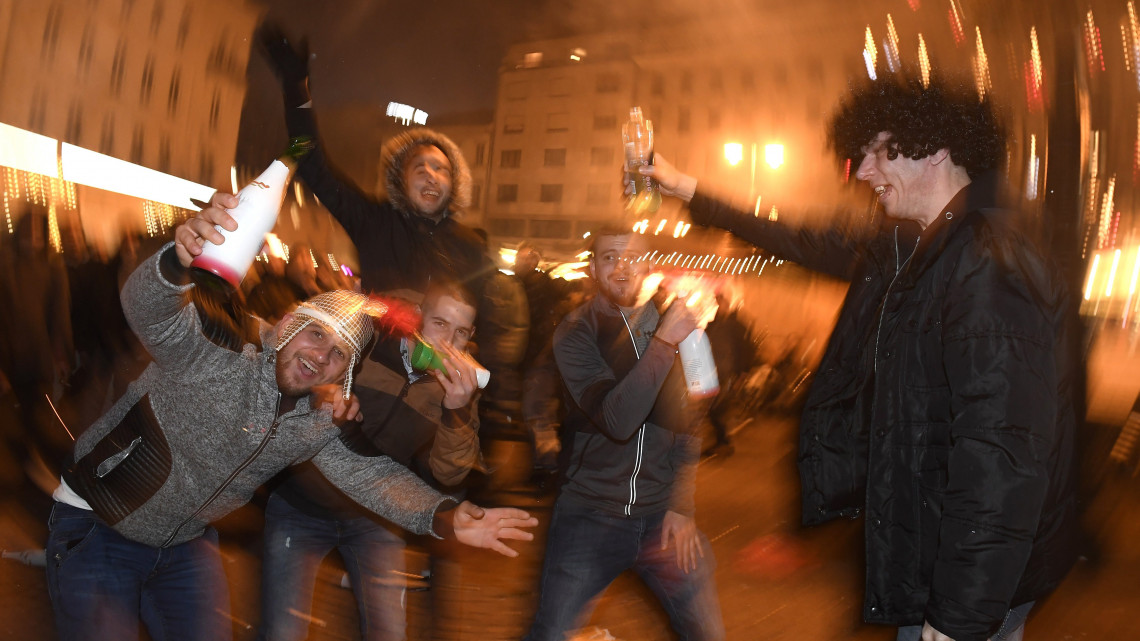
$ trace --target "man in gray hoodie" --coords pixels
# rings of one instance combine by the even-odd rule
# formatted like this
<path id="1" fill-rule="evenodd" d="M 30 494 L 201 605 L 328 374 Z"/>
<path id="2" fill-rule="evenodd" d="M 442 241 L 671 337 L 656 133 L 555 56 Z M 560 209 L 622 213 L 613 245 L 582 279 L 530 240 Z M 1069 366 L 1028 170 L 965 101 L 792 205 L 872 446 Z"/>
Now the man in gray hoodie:
<path id="1" fill-rule="evenodd" d="M 155 360 L 117 403 L 77 440 L 73 460 L 56 492 L 47 547 L 48 587 L 61 639 L 137 639 L 140 618 L 154 639 L 231 639 L 228 591 L 212 523 L 249 501 L 255 489 L 287 466 L 309 459 L 339 489 L 368 509 L 412 532 L 448 538 L 515 556 L 503 539 L 531 540 L 525 529 L 538 523 L 521 509 L 483 509 L 466 502 L 460 504 L 428 487 L 410 471 L 386 457 L 368 458 L 353 453 L 341 440 L 337 421 L 357 415 L 356 403 L 349 395 L 353 367 L 372 338 L 371 300 L 344 290 L 317 295 L 272 327 L 261 325 L 259 341 L 241 343 L 221 334 L 188 298 L 192 288 L 188 266 L 205 241 L 225 242 L 213 225 L 236 230 L 236 223 L 215 201 L 213 206 L 176 229 L 175 242 L 144 263 L 131 275 L 121 294 L 129 323 Z"/>

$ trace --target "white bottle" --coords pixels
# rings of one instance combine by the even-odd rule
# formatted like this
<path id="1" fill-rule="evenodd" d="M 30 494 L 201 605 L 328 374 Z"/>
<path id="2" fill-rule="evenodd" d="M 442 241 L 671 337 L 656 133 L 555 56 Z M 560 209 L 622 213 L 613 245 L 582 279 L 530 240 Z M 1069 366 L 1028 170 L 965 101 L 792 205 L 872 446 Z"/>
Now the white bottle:
<path id="1" fill-rule="evenodd" d="M 274 227 L 288 185 L 296 168 L 298 160 L 312 148 L 311 138 L 305 136 L 292 138 L 289 149 L 277 159 L 256 179 L 243 188 L 237 195 L 239 204 L 228 212 L 238 224 L 237 230 L 230 232 L 219 226 L 214 227 L 226 238 L 220 246 L 206 241 L 202 248 L 202 253 L 191 262 L 191 267 L 199 271 L 198 275 L 209 274 L 219 279 L 231 288 L 237 289 L 265 241 L 265 237 Z"/>
<path id="2" fill-rule="evenodd" d="M 678 348 L 689 394 L 696 398 L 704 398 L 717 394 L 719 390 L 719 380 L 710 341 L 704 329 L 699 327 L 691 332 L 684 340 L 679 343 Z"/>

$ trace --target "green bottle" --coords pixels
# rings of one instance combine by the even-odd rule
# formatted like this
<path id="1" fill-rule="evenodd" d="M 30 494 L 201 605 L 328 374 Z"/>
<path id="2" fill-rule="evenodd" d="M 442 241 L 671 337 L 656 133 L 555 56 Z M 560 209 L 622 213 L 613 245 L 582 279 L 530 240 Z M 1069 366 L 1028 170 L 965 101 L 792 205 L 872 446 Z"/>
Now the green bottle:
<path id="1" fill-rule="evenodd" d="M 410 357 L 411 366 L 418 371 L 425 372 L 432 370 L 445 371 L 441 354 L 436 350 L 421 336 L 417 334 L 412 340 L 413 344 Z M 487 385 L 490 375 L 488 370 L 476 364 L 476 375 L 478 387 L 482 390 Z"/>

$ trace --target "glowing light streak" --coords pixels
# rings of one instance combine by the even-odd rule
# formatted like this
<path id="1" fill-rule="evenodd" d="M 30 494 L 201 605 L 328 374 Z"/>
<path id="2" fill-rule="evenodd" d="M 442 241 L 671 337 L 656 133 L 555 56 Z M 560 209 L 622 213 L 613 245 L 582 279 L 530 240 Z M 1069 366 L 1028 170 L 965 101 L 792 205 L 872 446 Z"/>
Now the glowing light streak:
<path id="1" fill-rule="evenodd" d="M 1105 297 L 1111 297 L 1114 282 L 1117 269 L 1118 269 L 1121 251 L 1118 249 L 1114 251 L 1113 258 L 1105 290 Z"/>
<path id="2" fill-rule="evenodd" d="M 1112 213 L 1114 209 L 1115 174 L 1109 179 L 1106 191 L 1102 199 L 1097 240 L 1098 240 L 1098 249 L 1104 248 L 1107 243 Z"/>
<path id="3" fill-rule="evenodd" d="M 1035 27 L 1031 27 L 1030 39 L 1031 43 L 1031 52 L 1030 59 L 1027 63 L 1028 68 L 1026 76 L 1028 104 L 1031 110 L 1040 110 L 1043 106 L 1043 77 L 1042 64 L 1037 34 Z"/>
<path id="4" fill-rule="evenodd" d="M 930 80 L 930 74 L 931 68 L 926 45 L 924 38 L 921 33 L 918 36 L 919 45 L 918 50 L 919 62 L 921 73 L 923 86 L 928 88 Z"/>
<path id="5" fill-rule="evenodd" d="M 900 50 L 899 43 L 899 37 L 893 21 L 892 15 L 887 14 L 888 34 L 887 38 L 883 42 L 884 53 L 887 60 L 888 69 L 892 72 L 897 72 L 901 66 Z"/>
<path id="6" fill-rule="evenodd" d="M 778 220 L 778 210 L 774 205 L 770 211 L 768 217 L 769 220 L 774 222 Z"/>
<path id="7" fill-rule="evenodd" d="M 1036 151 L 1036 137 L 1033 133 L 1031 140 L 1026 178 L 1026 198 L 1031 201 L 1036 199 L 1038 193 L 1039 175 L 1040 160 L 1037 156 Z"/>
<path id="8" fill-rule="evenodd" d="M 1091 8 L 1086 14 L 1086 18 L 1083 32 L 1085 43 L 1086 55 L 1088 67 L 1090 72 L 1101 71 L 1105 70 L 1102 45 L 1099 27 L 1096 26 Z"/>
<path id="9" fill-rule="evenodd" d="M 1130 37 L 1129 45 L 1125 47 L 1125 57 L 1131 61 L 1130 68 L 1136 77 L 1137 88 L 1140 89 L 1140 20 L 1138 20 L 1134 4 L 1131 0 L 1127 4 L 1129 25 L 1128 30 Z"/>
<path id="10" fill-rule="evenodd" d="M 665 219 L 659 220 L 659 222 L 655 230 L 654 235 L 659 235 L 666 225 L 668 221 Z"/>
<path id="11" fill-rule="evenodd" d="M 960 45 L 964 40 L 964 30 L 962 24 L 963 22 L 961 13 L 961 9 L 957 0 L 951 0 L 949 13 L 951 27 L 956 45 Z"/>
<path id="12" fill-rule="evenodd" d="M 869 77 L 873 80 L 877 78 L 876 72 L 877 58 L 877 50 L 871 28 L 868 24 L 865 33 L 865 46 L 862 54 L 866 65 Z"/>
<path id="13" fill-rule="evenodd" d="M 691 224 L 686 222 L 682 230 L 681 235 L 683 237 L 687 234 L 690 228 Z"/>
<path id="14" fill-rule="evenodd" d="M 973 59 L 974 65 L 974 72 L 976 88 L 980 99 L 983 99 L 988 91 L 992 87 L 987 55 L 984 48 L 980 27 L 976 27 L 976 54 Z"/>

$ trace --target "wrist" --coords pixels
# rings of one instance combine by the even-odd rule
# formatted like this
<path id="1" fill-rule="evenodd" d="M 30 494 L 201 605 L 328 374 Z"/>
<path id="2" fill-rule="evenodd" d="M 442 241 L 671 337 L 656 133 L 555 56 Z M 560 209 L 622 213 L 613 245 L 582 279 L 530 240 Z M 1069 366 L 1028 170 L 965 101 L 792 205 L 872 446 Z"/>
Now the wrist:
<path id="1" fill-rule="evenodd" d="M 446 498 L 436 507 L 432 521 L 432 532 L 438 537 L 442 539 L 450 539 L 455 538 L 454 521 L 455 510 L 459 505 L 454 499 Z"/>
<path id="2" fill-rule="evenodd" d="M 673 191 L 675 196 L 687 203 L 692 200 L 695 194 L 697 185 L 697 179 L 692 176 L 682 174 L 677 186 Z"/>

